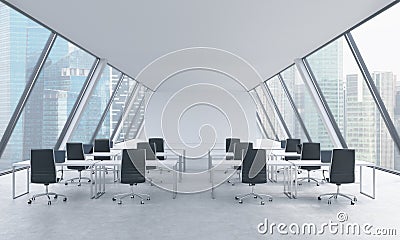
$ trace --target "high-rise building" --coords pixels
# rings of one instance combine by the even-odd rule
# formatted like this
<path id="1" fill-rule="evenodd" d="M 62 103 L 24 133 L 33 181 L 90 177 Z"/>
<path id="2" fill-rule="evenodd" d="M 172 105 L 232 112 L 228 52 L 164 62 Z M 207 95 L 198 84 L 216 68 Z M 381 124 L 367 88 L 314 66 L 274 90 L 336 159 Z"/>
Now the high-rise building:
<path id="1" fill-rule="evenodd" d="M 2 136 L 12 115 L 35 65 L 41 53 L 46 41 L 49 36 L 50 32 L 21 14 L 0 3 L 0 87 L 1 91 L 0 100 L 0 134 Z M 15 144 L 9 145 L 4 153 L 0 162 L 0 170 L 5 166 L 9 167 L 11 162 L 21 158 L 23 143 L 23 123 L 21 122 L 14 128 L 12 139 Z M 24 113 L 20 117 L 20 119 L 25 119 Z"/>
<path id="2" fill-rule="evenodd" d="M 346 76 L 346 84 L 347 88 L 346 95 L 346 118 L 347 122 L 345 127 L 346 139 L 348 146 L 357 150 L 356 157 L 361 160 L 374 161 L 380 166 L 390 168 L 394 168 L 394 144 L 392 139 L 371 96 L 368 88 L 364 81 L 363 77 L 356 74 L 351 74 Z M 395 84 L 395 79 L 393 73 L 383 72 L 373 72 L 372 76 L 378 89 L 385 100 L 387 110 L 391 116 L 394 116 Z"/>
<path id="3" fill-rule="evenodd" d="M 320 87 L 332 113 L 342 133 L 343 132 L 344 124 L 344 117 L 343 113 L 344 109 L 344 93 L 343 70 L 343 43 L 342 39 L 338 39 L 307 58 L 315 76 L 319 86 Z M 304 113 L 307 117 L 304 121 L 308 121 L 307 126 L 309 126 L 309 131 L 318 138 L 312 141 L 321 142 L 321 146 L 333 146 L 330 138 L 326 131 L 325 126 L 320 121 L 316 121 L 319 119 L 317 111 L 313 111 L 309 108 L 305 108 Z M 305 107 L 309 104 L 314 104 L 311 100 L 311 98 L 305 98 Z"/>

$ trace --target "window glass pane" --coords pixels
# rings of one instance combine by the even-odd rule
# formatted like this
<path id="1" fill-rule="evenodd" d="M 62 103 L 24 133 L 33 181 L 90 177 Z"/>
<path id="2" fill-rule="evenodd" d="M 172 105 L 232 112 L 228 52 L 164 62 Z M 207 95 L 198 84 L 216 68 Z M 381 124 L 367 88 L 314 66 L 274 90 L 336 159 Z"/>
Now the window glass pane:
<path id="1" fill-rule="evenodd" d="M 0 2 L 0 137 L 2 137 L 17 104 L 34 68 L 50 34 L 50 31 Z M 10 168 L 13 156 L 4 156 L 0 162 L 0 171 L 5 169 Z M 22 134 L 21 126 L 17 126 L 14 130 L 21 140 Z"/>
<path id="2" fill-rule="evenodd" d="M 316 106 L 311 96 L 309 91 L 305 85 L 301 77 L 298 72 L 297 68 L 293 65 L 281 73 L 289 91 L 292 95 L 293 100 L 297 108 L 307 130 L 313 142 L 319 142 L 321 145 L 321 149 L 332 149 L 333 145 L 324 125 L 321 119 Z"/>
<path id="3" fill-rule="evenodd" d="M 103 123 L 101 129 L 96 137 L 97 138 L 108 138 L 113 132 L 120 118 L 125 107 L 125 103 L 131 92 L 136 84 L 136 81 L 130 78 L 125 75 L 113 101 L 111 105 L 110 110 L 105 121 Z M 117 84 L 117 80 L 113 80 L 113 84 Z"/>
<path id="4" fill-rule="evenodd" d="M 135 96 L 133 100 L 133 104 L 130 110 L 129 111 L 127 118 L 123 123 L 121 131 L 117 140 L 120 141 L 132 139 L 136 137 L 136 135 L 140 129 L 142 123 L 144 119 L 145 104 L 145 100 L 146 88 L 142 85 L 137 88 Z"/>
<path id="5" fill-rule="evenodd" d="M 13 162 L 28 159 L 32 148 L 53 148 L 56 143 L 82 87 L 91 68 L 95 60 L 93 56 L 83 51 L 60 37 L 57 37 L 36 84 L 30 96 L 16 127 L 19 131 L 14 131 L 1 159 L 9 159 Z M 84 75 L 78 74 L 81 69 Z"/>
<path id="6" fill-rule="evenodd" d="M 304 141 L 308 141 L 300 125 L 292 107 L 284 91 L 279 78 L 276 76 L 271 79 L 267 81 L 267 84 L 272 93 L 274 99 L 285 122 L 291 134 L 292 138 L 298 138 Z"/>
<path id="7" fill-rule="evenodd" d="M 346 141 L 348 147 L 356 150 L 356 159 L 374 162 L 381 166 L 393 168 L 394 154 L 394 144 L 383 121 L 362 75 L 351 52 L 349 47 L 344 38 L 340 38 L 307 58 L 311 68 L 318 82 L 330 108 L 338 124 L 342 134 Z"/>
<path id="8" fill-rule="evenodd" d="M 399 77 L 400 71 L 400 30 L 399 26 L 400 18 L 400 4 L 397 4 L 352 31 L 352 34 L 359 49 L 376 85 L 381 97 L 390 116 L 398 132 L 400 132 L 400 81 Z M 385 150 L 386 160 L 382 158 L 381 162 L 382 166 L 395 169 L 400 171 L 400 156 L 388 153 L 392 151 L 392 148 Z M 385 140 L 379 145 L 384 146 L 392 145 L 390 137 L 385 134 L 381 140 Z M 384 128 L 385 126 L 382 122 L 381 127 Z"/>
<path id="9" fill-rule="evenodd" d="M 267 138 L 271 139 L 275 139 L 275 135 L 268 121 L 266 116 L 265 116 L 264 112 L 257 99 L 258 98 L 257 93 L 255 90 L 251 90 L 250 92 L 254 99 L 256 104 L 256 109 L 257 113 L 260 118 L 261 123 L 263 127 L 267 133 Z M 263 105 L 268 104 L 264 101 L 266 101 L 266 99 L 262 100 L 260 96 L 261 101 L 263 101 Z M 264 130 L 259 130 L 262 131 Z"/>
<path id="10" fill-rule="evenodd" d="M 283 131 L 278 117 L 276 116 L 275 111 L 271 104 L 269 102 L 266 95 L 264 93 L 261 86 L 259 86 L 255 88 L 255 90 L 260 98 L 263 105 L 266 111 L 275 131 L 275 132 L 280 140 L 286 139 L 286 135 Z M 268 125 L 263 125 L 269 127 L 269 125 L 264 114 L 260 114 L 260 118 L 265 119 L 264 122 Z M 262 110 L 260 109 L 259 113 L 262 113 Z"/>
<path id="11" fill-rule="evenodd" d="M 89 143 L 105 109 L 118 80 L 120 76 L 120 72 L 116 70 L 109 66 L 104 69 L 100 78 L 97 82 L 90 96 L 77 125 L 72 134 L 70 141 L 73 142 L 78 142 Z M 101 137 L 110 138 L 109 129 L 108 128 L 106 131 L 102 133 Z M 109 123 L 110 119 L 108 114 L 104 122 Z"/>

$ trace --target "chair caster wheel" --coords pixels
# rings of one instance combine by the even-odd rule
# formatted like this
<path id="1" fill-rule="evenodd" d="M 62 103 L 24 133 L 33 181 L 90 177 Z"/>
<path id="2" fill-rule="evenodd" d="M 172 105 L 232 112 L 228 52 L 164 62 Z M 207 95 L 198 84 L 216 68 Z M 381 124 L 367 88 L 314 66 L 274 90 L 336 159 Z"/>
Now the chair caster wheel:
<path id="1" fill-rule="evenodd" d="M 150 197 L 148 197 L 147 199 L 149 202 L 150 198 Z"/>
<path id="2" fill-rule="evenodd" d="M 29 204 L 33 203 L 32 202 L 32 200 L 30 199 L 26 202 Z"/>
<path id="3" fill-rule="evenodd" d="M 265 202 L 263 201 L 260 202 L 261 205 L 265 205 Z"/>
<path id="4" fill-rule="evenodd" d="M 353 201 L 356 202 L 358 201 L 356 197 L 354 197 Z"/>
<path id="5" fill-rule="evenodd" d="M 257 199 L 257 196 L 252 197 L 255 199 Z"/>
<path id="6" fill-rule="evenodd" d="M 351 201 L 351 205 L 354 205 L 356 203 L 353 201 Z"/>
<path id="7" fill-rule="evenodd" d="M 317 182 L 316 186 L 320 186 Z"/>
<path id="8" fill-rule="evenodd" d="M 328 204 L 331 204 L 331 200 L 328 200 Z"/>
<path id="9" fill-rule="evenodd" d="M 81 186 L 81 183 L 78 183 L 77 186 Z"/>
<path id="10" fill-rule="evenodd" d="M 118 204 L 121 205 L 122 203 L 122 201 L 119 201 Z"/>
<path id="11" fill-rule="evenodd" d="M 230 184 L 233 186 L 235 186 L 235 183 Z"/>
<path id="12" fill-rule="evenodd" d="M 67 200 L 66 196 L 64 199 L 63 197 L 63 202 L 66 202 Z"/>
<path id="13" fill-rule="evenodd" d="M 112 201 L 116 201 L 116 198 L 114 197 L 113 196 Z"/>
<path id="14" fill-rule="evenodd" d="M 239 204 L 242 204 L 244 202 L 241 200 L 239 200 Z"/>
<path id="15" fill-rule="evenodd" d="M 140 204 L 144 204 L 144 203 L 143 199 L 140 203 Z"/>
<path id="16" fill-rule="evenodd" d="M 88 183 L 92 182 L 90 181 L 92 180 L 88 180 Z"/>
<path id="17" fill-rule="evenodd" d="M 272 202 L 274 200 L 271 198 L 270 197 L 269 202 Z"/>
<path id="18" fill-rule="evenodd" d="M 51 205 L 51 201 L 48 201 L 48 205 Z"/>
<path id="19" fill-rule="evenodd" d="M 75 180 L 71 180 L 71 183 L 75 182 L 73 181 Z"/>
<path id="20" fill-rule="evenodd" d="M 135 199 L 134 198 L 133 194 L 132 196 L 130 196 L 131 199 Z"/>
<path id="21" fill-rule="evenodd" d="M 67 182 L 64 183 L 66 187 L 68 184 Z"/>
<path id="22" fill-rule="evenodd" d="M 316 198 L 319 200 L 321 200 L 321 197 Z"/>
<path id="23" fill-rule="evenodd" d="M 58 197 L 58 195 L 56 195 L 55 194 L 54 199 L 57 199 Z"/>
<path id="24" fill-rule="evenodd" d="M 236 196 L 235 195 L 235 200 L 239 200 L 240 199 Z"/>

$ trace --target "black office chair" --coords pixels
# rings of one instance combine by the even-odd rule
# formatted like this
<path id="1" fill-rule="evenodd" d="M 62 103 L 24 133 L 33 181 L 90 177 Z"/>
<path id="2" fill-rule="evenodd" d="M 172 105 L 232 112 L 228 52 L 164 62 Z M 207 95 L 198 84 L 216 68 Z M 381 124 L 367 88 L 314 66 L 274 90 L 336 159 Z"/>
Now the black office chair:
<path id="1" fill-rule="evenodd" d="M 67 155 L 67 159 L 68 161 L 79 160 L 85 160 L 85 158 L 83 148 L 83 144 L 81 143 L 67 143 L 66 146 Z M 65 180 L 65 185 L 68 185 L 68 182 L 74 183 L 76 179 L 77 181 L 78 179 L 78 186 L 81 186 L 81 181 L 82 179 L 86 179 L 89 183 L 91 182 L 90 178 L 86 177 L 82 177 L 82 170 L 86 170 L 90 167 L 84 166 L 67 166 L 68 169 L 73 170 L 77 170 L 80 176 Z"/>
<path id="2" fill-rule="evenodd" d="M 292 152 L 299 153 L 299 145 L 301 144 L 301 140 L 299 139 L 287 139 L 286 142 L 285 148 L 285 152 Z M 287 156 L 286 155 L 285 160 L 298 160 L 301 158 L 299 157 L 291 156 Z"/>
<path id="3" fill-rule="evenodd" d="M 66 155 L 66 151 L 64 150 L 54 150 L 54 157 L 55 163 L 64 163 L 65 161 Z M 63 176 L 64 170 L 62 166 L 61 165 L 61 169 L 59 170 L 57 170 L 57 172 L 60 171 L 61 173 L 61 177 L 59 178 L 57 178 L 57 182 L 59 182 L 63 180 Z"/>
<path id="4" fill-rule="evenodd" d="M 94 146 L 94 152 L 110 152 L 110 140 L 108 139 L 95 139 Z M 111 159 L 110 156 L 96 156 L 95 155 L 94 160 L 109 160 Z"/>
<path id="5" fill-rule="evenodd" d="M 281 140 L 280 143 L 281 148 L 284 149 L 286 148 L 286 140 Z"/>
<path id="6" fill-rule="evenodd" d="M 156 156 L 151 147 L 149 143 L 147 142 L 138 142 L 137 145 L 137 149 L 144 149 L 146 153 L 146 160 L 157 160 Z M 157 168 L 155 166 L 149 167 L 151 166 L 146 166 L 146 170 L 150 170 L 155 169 Z"/>
<path id="7" fill-rule="evenodd" d="M 331 163 L 332 150 L 321 150 L 321 162 L 324 163 Z M 330 170 L 322 169 L 322 173 L 324 181 L 329 182 L 329 177 L 328 179 L 325 175 L 326 172 L 330 172 L 328 171 Z"/>
<path id="8" fill-rule="evenodd" d="M 122 204 L 122 199 L 129 196 L 132 198 L 137 197 L 141 198 L 141 204 L 144 204 L 144 198 L 150 201 L 150 196 L 146 194 L 140 194 L 134 192 L 133 186 L 139 183 L 144 183 L 145 181 L 146 157 L 146 153 L 144 149 L 124 149 L 122 153 L 121 174 L 121 183 L 130 185 L 131 191 L 128 193 L 124 193 L 115 195 L 112 199 L 114 201 L 118 200 L 118 204 Z"/>
<path id="9" fill-rule="evenodd" d="M 164 139 L 162 138 L 149 138 L 149 143 L 153 151 L 157 156 L 157 153 L 164 153 Z M 160 160 L 164 160 L 167 158 L 164 156 L 158 156 L 156 157 Z"/>
<path id="10" fill-rule="evenodd" d="M 243 150 L 244 157 L 242 167 L 242 183 L 249 184 L 252 188 L 251 193 L 235 196 L 235 200 L 239 200 L 239 203 L 243 203 L 243 199 L 250 197 L 258 198 L 261 199 L 261 205 L 265 205 L 264 198 L 268 198 L 269 201 L 272 201 L 272 196 L 265 194 L 261 194 L 255 193 L 254 188 L 256 184 L 262 184 L 267 182 L 266 165 L 266 149 L 246 149 L 248 150 L 244 153 L 245 150 Z"/>
<path id="11" fill-rule="evenodd" d="M 320 151 L 320 143 L 303 143 L 302 146 L 301 156 L 301 160 L 314 160 L 319 162 L 321 158 Z M 307 170 L 307 172 L 308 176 L 299 178 L 298 180 L 302 181 L 307 180 L 309 183 L 312 179 L 312 181 L 316 182 L 316 185 L 319 186 L 319 182 L 317 179 L 310 177 L 310 172 L 316 170 L 321 169 L 321 167 L 319 166 L 301 166 L 300 169 Z"/>
<path id="12" fill-rule="evenodd" d="M 51 205 L 51 201 L 50 196 L 54 196 L 54 200 L 55 199 L 62 195 L 64 203 L 68 198 L 64 195 L 48 191 L 49 184 L 56 183 L 57 181 L 56 175 L 56 171 L 54 159 L 54 153 L 53 149 L 31 149 L 31 158 L 30 162 L 31 170 L 31 183 L 44 184 L 46 189 L 44 193 L 39 194 L 35 194 L 29 199 L 27 203 L 30 204 L 37 198 L 45 195 L 48 199 L 48 205 Z"/>
<path id="13" fill-rule="evenodd" d="M 342 184 L 355 183 L 355 149 L 334 149 L 332 152 L 332 156 L 330 168 L 330 173 L 329 182 L 337 185 L 337 189 L 336 193 L 331 193 L 323 194 L 318 196 L 318 200 L 321 200 L 321 197 L 326 196 L 330 196 L 328 199 L 328 204 L 331 204 L 331 199 L 333 198 L 337 199 L 338 196 L 341 196 L 350 200 L 353 206 L 356 200 L 357 202 L 357 198 L 353 195 L 340 193 L 340 185 Z"/>
<path id="14" fill-rule="evenodd" d="M 249 142 L 242 142 L 238 143 L 235 143 L 234 146 L 234 154 L 233 159 L 236 160 L 240 160 L 242 161 L 245 153 L 246 153 L 248 149 L 253 149 L 253 143 Z M 242 165 L 236 165 L 238 166 L 233 166 L 234 170 L 237 172 L 238 176 L 238 178 L 233 179 L 236 181 L 232 181 L 230 178 L 227 182 L 232 184 L 232 186 L 234 186 L 236 182 L 240 182 L 241 166 Z"/>
<path id="15" fill-rule="evenodd" d="M 226 146 L 226 153 L 232 153 L 233 155 L 234 151 L 234 147 L 236 143 L 240 143 L 240 139 L 238 138 L 226 138 L 225 144 Z M 226 160 L 233 160 L 233 156 L 226 156 Z"/>

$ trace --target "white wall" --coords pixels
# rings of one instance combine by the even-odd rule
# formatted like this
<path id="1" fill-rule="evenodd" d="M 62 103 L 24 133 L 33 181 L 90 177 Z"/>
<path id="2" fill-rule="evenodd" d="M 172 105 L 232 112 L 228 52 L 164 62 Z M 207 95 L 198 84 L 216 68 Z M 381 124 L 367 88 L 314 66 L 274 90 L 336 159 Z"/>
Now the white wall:
<path id="1" fill-rule="evenodd" d="M 189 157 L 199 157 L 207 153 L 208 149 L 214 147 L 225 148 L 225 137 L 238 137 L 245 141 L 254 141 L 262 136 L 256 123 L 256 107 L 249 93 L 245 91 L 243 87 L 234 80 L 223 74 L 207 70 L 193 70 L 180 73 L 172 77 L 164 82 L 155 93 L 148 97 L 145 115 L 145 126 L 143 130 L 146 138 L 153 137 L 163 137 L 171 148 L 179 148 L 184 144 L 187 150 L 186 155 Z"/>

